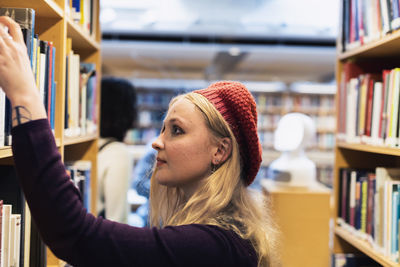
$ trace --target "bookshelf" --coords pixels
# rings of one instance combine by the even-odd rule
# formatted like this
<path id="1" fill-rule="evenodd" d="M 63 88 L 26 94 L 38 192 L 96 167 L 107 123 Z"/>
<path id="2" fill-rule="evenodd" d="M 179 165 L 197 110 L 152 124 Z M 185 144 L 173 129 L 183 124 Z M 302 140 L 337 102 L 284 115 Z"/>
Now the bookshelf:
<path id="1" fill-rule="evenodd" d="M 398 183 L 398 177 L 392 176 L 385 181 L 378 172 L 378 167 L 389 168 L 398 168 L 400 163 L 400 151 L 398 142 L 391 143 L 390 138 L 399 139 L 399 126 L 394 123 L 400 115 L 393 104 L 399 96 L 395 93 L 399 86 L 397 82 L 385 78 L 385 71 L 393 72 L 396 68 L 400 67 L 399 60 L 400 33 L 398 25 L 399 19 L 390 12 L 394 7 L 392 2 L 378 1 L 378 10 L 374 7 L 369 17 L 363 17 L 367 24 L 375 21 L 386 13 L 389 19 L 384 20 L 374 29 L 377 33 L 373 39 L 366 38 L 372 34 L 371 28 L 361 31 L 359 27 L 350 22 L 352 16 L 348 14 L 349 7 L 354 1 L 341 1 L 342 10 L 341 31 L 337 41 L 338 47 L 336 77 L 338 88 L 338 92 L 336 96 L 337 122 L 337 133 L 335 149 L 334 182 L 334 210 L 333 253 L 350 253 L 361 254 L 372 259 L 380 266 L 400 266 L 397 255 L 399 248 L 395 241 L 399 231 L 392 227 L 394 221 L 398 226 L 398 219 L 396 215 L 389 216 L 383 212 L 399 208 L 399 203 L 393 200 L 395 187 L 389 191 L 379 190 L 378 183 L 383 183 L 385 190 L 392 187 L 391 182 Z M 358 171 L 364 169 L 370 169 L 375 176 L 373 184 L 367 188 L 372 190 L 372 195 L 368 192 L 365 196 L 368 202 L 366 206 L 366 223 L 372 223 L 373 232 L 365 231 L 357 226 L 357 202 L 352 206 L 351 202 L 352 192 L 351 177 L 342 174 L 344 168 Z M 372 124 L 371 132 L 365 131 L 360 122 L 362 117 L 359 112 L 362 108 L 362 81 L 368 74 L 377 74 L 381 76 L 372 82 L 372 89 L 367 87 L 372 93 L 372 105 L 364 107 L 367 116 L 375 113 L 375 101 L 373 97 L 377 95 L 377 103 L 381 103 L 376 121 L 380 124 L 378 134 L 373 137 L 374 119 L 366 124 Z M 350 196 L 346 198 L 345 187 L 350 185 Z M 356 9 L 354 14 L 362 15 L 364 10 Z M 363 177 L 358 175 L 354 180 L 356 185 Z M 353 92 L 357 93 L 357 102 L 353 102 Z M 353 206 L 356 215 L 355 219 L 351 219 Z M 359 109 L 353 109 L 354 103 L 360 104 Z M 357 80 L 361 82 L 356 86 L 352 86 Z M 395 130 L 393 136 L 390 130 L 392 126 Z M 369 3 L 362 8 L 370 9 Z M 368 220 L 370 211 L 374 215 Z"/>
<path id="2" fill-rule="evenodd" d="M 85 29 L 77 20 L 72 17 L 74 13 L 71 11 L 72 0 L 0 0 L 0 7 L 10 7 L 31 8 L 35 10 L 35 24 L 34 31 L 38 36 L 40 40 L 51 41 L 56 49 L 54 69 L 54 79 L 56 83 L 54 131 L 56 142 L 64 162 L 70 161 L 85 160 L 90 161 L 91 165 L 91 174 L 90 183 L 91 189 L 90 204 L 91 208 L 90 212 L 95 213 L 96 209 L 97 183 L 96 185 L 97 169 L 97 161 L 98 139 L 99 136 L 98 127 L 86 134 L 80 134 L 73 137 L 70 136 L 66 137 L 65 128 L 65 122 L 67 85 L 67 68 L 68 44 L 67 40 L 71 39 L 73 53 L 79 55 L 81 63 L 95 63 L 95 71 L 96 75 L 93 83 L 95 87 L 96 92 L 93 96 L 93 101 L 94 105 L 93 110 L 95 118 L 99 118 L 99 105 L 101 73 L 101 67 L 100 44 L 101 36 L 99 22 L 99 9 L 100 5 L 99 0 L 81 0 L 90 3 L 86 9 L 92 13 L 90 21 L 91 30 Z M 10 146 L 0 147 L 0 165 L 12 165 L 12 152 Z M 58 259 L 47 248 L 47 255 L 44 261 L 47 262 L 47 266 L 61 266 L 62 261 Z M 38 257 L 38 255 L 29 255 L 27 246 L 30 242 L 30 237 L 25 237 L 25 266 L 30 266 L 29 261 L 30 257 Z"/>

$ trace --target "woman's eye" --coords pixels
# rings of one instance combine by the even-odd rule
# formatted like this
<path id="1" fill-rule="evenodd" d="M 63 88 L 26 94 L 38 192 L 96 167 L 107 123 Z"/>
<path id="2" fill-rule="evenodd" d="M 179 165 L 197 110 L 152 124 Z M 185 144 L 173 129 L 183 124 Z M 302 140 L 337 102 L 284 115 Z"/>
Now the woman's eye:
<path id="1" fill-rule="evenodd" d="M 182 129 L 179 127 L 175 125 L 173 125 L 171 129 L 173 135 L 179 135 L 184 133 Z"/>

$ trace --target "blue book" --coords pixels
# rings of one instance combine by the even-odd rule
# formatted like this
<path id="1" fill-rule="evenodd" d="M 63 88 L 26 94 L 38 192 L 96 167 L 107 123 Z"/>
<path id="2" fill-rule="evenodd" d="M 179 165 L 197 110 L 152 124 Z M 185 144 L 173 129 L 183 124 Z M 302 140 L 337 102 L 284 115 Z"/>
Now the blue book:
<path id="1" fill-rule="evenodd" d="M 31 67 L 33 68 L 32 56 L 33 52 L 33 40 L 34 36 L 35 18 L 35 10 L 31 8 L 24 8 L 6 7 L 2 7 L 0 10 L 0 16 L 8 16 L 10 17 L 19 24 L 22 30 L 24 38 L 25 43 L 27 47 L 27 51 L 31 61 Z"/>
<path id="2" fill-rule="evenodd" d="M 400 20 L 399 5 L 398 0 L 392 0 L 391 2 L 392 10 L 391 8 L 392 13 L 391 28 L 394 29 L 398 29 L 400 26 Z"/>
<path id="3" fill-rule="evenodd" d="M 55 62 L 55 57 L 56 49 L 53 45 L 52 47 L 52 61 L 51 80 L 51 92 L 52 90 L 51 97 L 51 103 L 50 108 L 51 106 L 51 110 L 50 115 L 51 113 L 50 121 L 51 127 L 54 131 L 55 125 L 55 110 L 56 92 L 56 84 L 54 80 Z"/>

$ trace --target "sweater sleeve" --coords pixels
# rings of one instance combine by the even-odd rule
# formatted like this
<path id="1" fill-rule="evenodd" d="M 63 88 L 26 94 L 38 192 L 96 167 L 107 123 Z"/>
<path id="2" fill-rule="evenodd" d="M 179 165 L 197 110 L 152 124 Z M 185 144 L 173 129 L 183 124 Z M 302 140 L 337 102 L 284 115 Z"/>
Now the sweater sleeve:
<path id="1" fill-rule="evenodd" d="M 33 217 L 44 241 L 54 253 L 58 257 L 76 266 L 257 266 L 257 258 L 249 242 L 242 239 L 234 233 L 215 226 L 195 224 L 158 229 L 138 228 L 95 217 L 84 209 L 79 193 L 67 175 L 47 119 L 41 119 L 17 126 L 12 129 L 13 139 L 12 146 L 17 173 Z"/>

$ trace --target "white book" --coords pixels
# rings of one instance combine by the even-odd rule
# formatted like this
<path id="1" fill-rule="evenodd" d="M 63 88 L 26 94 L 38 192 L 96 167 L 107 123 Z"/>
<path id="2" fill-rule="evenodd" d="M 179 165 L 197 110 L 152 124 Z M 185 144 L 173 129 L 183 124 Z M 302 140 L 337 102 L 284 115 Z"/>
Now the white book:
<path id="1" fill-rule="evenodd" d="M 86 124 L 86 112 L 87 100 L 86 102 L 87 96 L 87 86 L 86 84 L 82 84 L 81 92 L 80 97 L 80 122 L 81 134 L 84 135 L 87 133 L 86 130 L 87 129 Z"/>
<path id="2" fill-rule="evenodd" d="M 29 266 L 30 258 L 30 246 L 31 226 L 31 216 L 29 207 L 26 201 L 25 203 L 25 211 L 24 224 L 25 222 L 24 229 L 24 266 Z"/>
<path id="3" fill-rule="evenodd" d="M 16 267 L 16 257 L 15 253 L 16 247 L 16 218 L 15 214 L 11 214 L 10 227 L 10 247 L 9 251 L 10 255 L 9 260 L 9 266 L 12 267 Z"/>
<path id="4" fill-rule="evenodd" d="M 14 254 L 15 266 L 18 267 L 20 266 L 20 258 L 21 240 L 21 216 L 20 214 L 16 214 L 12 216 L 15 216 L 15 239 L 14 250 Z"/>
<path id="5" fill-rule="evenodd" d="M 8 267 L 10 263 L 10 241 L 11 221 L 11 214 L 12 206 L 7 204 L 3 204 L 2 223 L 2 251 L 3 257 L 1 262 L 2 266 L 3 267 Z"/>
<path id="6" fill-rule="evenodd" d="M 387 197 L 386 192 L 385 183 L 389 181 L 393 181 L 397 180 L 400 181 L 400 168 L 393 168 L 377 167 L 375 170 L 376 177 L 375 188 L 374 216 L 374 225 L 375 241 L 378 246 L 383 248 L 386 252 L 388 229 L 384 226 L 388 225 L 387 218 L 387 211 L 385 207 L 387 203 Z"/>
<path id="7" fill-rule="evenodd" d="M 45 101 L 45 82 L 46 64 L 46 55 L 42 53 L 40 53 L 40 57 L 39 74 L 39 90 L 43 105 L 44 105 Z"/>
<path id="8" fill-rule="evenodd" d="M 389 32 L 390 30 L 389 11 L 387 3 L 387 0 L 380 0 L 381 11 L 382 25 L 382 30 L 383 34 L 385 34 Z"/>

